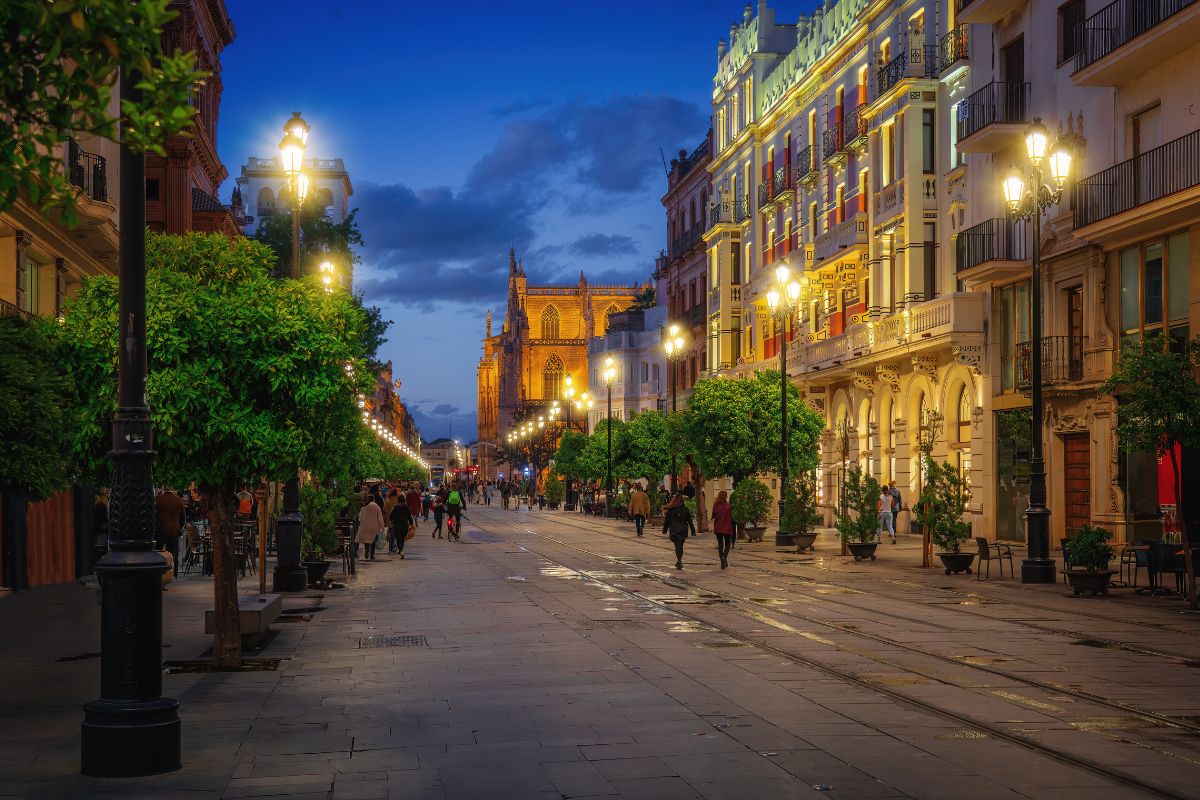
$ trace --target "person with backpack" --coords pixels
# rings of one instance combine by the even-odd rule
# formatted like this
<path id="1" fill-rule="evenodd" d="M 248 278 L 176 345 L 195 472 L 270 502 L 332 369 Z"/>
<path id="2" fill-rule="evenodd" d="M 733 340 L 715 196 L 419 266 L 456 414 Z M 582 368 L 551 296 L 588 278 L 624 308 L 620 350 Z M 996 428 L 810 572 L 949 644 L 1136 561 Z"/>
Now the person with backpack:
<path id="1" fill-rule="evenodd" d="M 667 533 L 674 546 L 677 559 L 675 569 L 682 570 L 682 560 L 684 543 L 689 535 L 696 536 L 694 523 L 690 512 L 684 502 L 684 496 L 676 491 L 664 508 L 664 515 L 663 532 Z"/>
<path id="2" fill-rule="evenodd" d="M 456 487 L 451 490 L 447 496 L 446 501 L 446 508 L 452 522 L 452 526 L 448 527 L 448 540 L 456 541 L 460 541 L 462 513 L 465 506 L 465 498 L 463 493 Z"/>

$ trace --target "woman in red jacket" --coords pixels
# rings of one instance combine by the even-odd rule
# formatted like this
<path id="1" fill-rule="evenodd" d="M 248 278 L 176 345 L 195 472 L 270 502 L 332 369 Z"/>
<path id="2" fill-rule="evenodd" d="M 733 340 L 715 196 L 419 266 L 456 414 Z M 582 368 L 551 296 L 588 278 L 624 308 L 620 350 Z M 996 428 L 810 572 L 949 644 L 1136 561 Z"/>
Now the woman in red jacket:
<path id="1" fill-rule="evenodd" d="M 723 490 L 718 493 L 711 512 L 714 532 L 716 536 L 720 560 L 722 569 L 726 569 L 728 565 L 727 559 L 734 542 L 735 535 L 730 504 L 727 498 L 727 492 Z"/>

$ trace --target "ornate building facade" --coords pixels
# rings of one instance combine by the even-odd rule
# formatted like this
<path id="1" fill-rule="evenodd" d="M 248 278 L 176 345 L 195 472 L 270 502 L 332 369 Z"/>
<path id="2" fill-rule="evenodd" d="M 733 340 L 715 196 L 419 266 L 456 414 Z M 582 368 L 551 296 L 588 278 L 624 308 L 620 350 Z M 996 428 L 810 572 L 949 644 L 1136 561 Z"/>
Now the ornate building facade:
<path id="1" fill-rule="evenodd" d="M 609 316 L 632 306 L 639 286 L 589 285 L 582 271 L 575 286 L 529 286 L 523 266 L 510 249 L 507 306 L 501 330 L 493 336 L 490 310 L 487 317 L 483 351 L 477 370 L 478 408 L 478 432 L 481 473 L 494 479 L 497 465 L 490 462 L 494 446 L 505 438 L 519 408 L 547 407 L 564 398 L 565 379 L 570 376 L 576 386 L 587 386 L 588 340 L 606 333 Z"/>

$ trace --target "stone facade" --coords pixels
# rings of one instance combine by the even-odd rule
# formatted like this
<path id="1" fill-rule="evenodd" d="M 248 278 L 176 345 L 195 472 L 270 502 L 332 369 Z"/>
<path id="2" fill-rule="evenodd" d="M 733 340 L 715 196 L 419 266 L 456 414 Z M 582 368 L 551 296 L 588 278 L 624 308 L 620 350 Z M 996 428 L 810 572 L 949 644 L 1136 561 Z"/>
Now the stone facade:
<path id="1" fill-rule="evenodd" d="M 587 391 L 595 403 L 588 415 L 588 430 L 607 414 L 608 388 L 602 378 L 607 357 L 613 359 L 616 378 L 612 387 L 612 417 L 627 421 L 640 412 L 669 409 L 668 367 L 663 344 L 668 309 L 661 305 L 651 309 L 631 309 L 614 315 L 604 336 L 592 338 L 588 344 Z"/>

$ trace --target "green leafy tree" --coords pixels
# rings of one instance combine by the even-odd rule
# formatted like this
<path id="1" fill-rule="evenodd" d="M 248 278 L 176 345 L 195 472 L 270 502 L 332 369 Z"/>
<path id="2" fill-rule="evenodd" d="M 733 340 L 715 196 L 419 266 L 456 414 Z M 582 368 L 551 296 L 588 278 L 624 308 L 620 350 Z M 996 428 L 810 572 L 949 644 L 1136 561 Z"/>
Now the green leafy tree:
<path id="1" fill-rule="evenodd" d="M 646 285 L 637 290 L 634 296 L 634 301 L 631 307 L 633 309 L 647 310 L 656 307 L 656 291 L 654 285 Z"/>
<path id="2" fill-rule="evenodd" d="M 843 488 L 844 502 L 840 504 L 835 516 L 835 525 L 843 542 L 869 543 L 874 540 L 877 534 L 879 523 L 878 503 L 881 492 L 880 484 L 869 474 L 864 472 L 856 463 L 848 472 Z"/>
<path id="3" fill-rule="evenodd" d="M 1119 448 L 1127 452 L 1152 452 L 1169 458 L 1173 472 L 1173 489 L 1178 516 L 1187 542 L 1193 541 L 1188 529 L 1185 502 L 1190 509 L 1190 501 L 1183 491 L 1177 447 L 1192 450 L 1200 447 L 1200 385 L 1196 378 L 1200 363 L 1200 337 L 1191 339 L 1176 349 L 1168 349 L 1162 336 L 1152 336 L 1142 340 L 1122 341 L 1120 357 L 1112 375 L 1101 387 L 1101 392 L 1117 396 L 1118 401 L 1117 428 Z M 1197 607 L 1196 574 L 1190 546 L 1183 549 L 1189 588 L 1189 601 L 1193 609 Z"/>
<path id="4" fill-rule="evenodd" d="M 820 521 L 820 514 L 817 509 L 817 490 L 816 477 L 814 471 L 804 471 L 791 477 L 784 488 L 783 514 L 780 523 L 780 528 L 784 533 L 804 535 L 812 533 Z"/>
<path id="5" fill-rule="evenodd" d="M 559 504 L 563 501 L 565 494 L 565 485 L 556 472 L 552 470 L 545 483 L 545 488 L 544 495 L 547 502 L 555 505 Z"/>
<path id="6" fill-rule="evenodd" d="M 0 101 L 0 209 L 9 208 L 23 194 L 42 209 L 61 207 L 67 224 L 74 225 L 76 191 L 64 166 L 63 147 L 73 133 L 86 132 L 117 141 L 117 121 L 112 114 L 112 101 L 120 69 L 129 72 L 142 92 L 141 100 L 121 98 L 122 136 L 134 149 L 165 155 L 163 144 L 169 136 L 189 128 L 197 111 L 188 100 L 206 74 L 196 70 L 194 53 L 163 53 L 161 36 L 164 24 L 176 14 L 168 10 L 169 0 L 54 0 L 3 0 L 0 10 Z"/>
<path id="7" fill-rule="evenodd" d="M 301 205 L 299 218 L 300 238 L 300 276 L 317 274 L 321 262 L 330 260 L 338 270 L 350 269 L 361 260 L 355 248 L 363 246 L 363 239 L 356 219 L 357 209 L 351 210 L 344 220 L 335 222 L 314 194 L 310 193 Z M 255 233 L 255 239 L 271 248 L 278 258 L 278 269 L 285 274 L 292 261 L 292 222 L 290 213 L 278 213 L 263 216 Z"/>
<path id="8" fill-rule="evenodd" d="M 597 475 L 595 465 L 588 462 L 587 455 L 589 444 L 589 436 L 579 431 L 565 431 L 561 438 L 559 446 L 554 455 L 555 469 L 560 473 L 574 480 L 583 480 L 594 479 Z"/>
<path id="9" fill-rule="evenodd" d="M 760 481 L 754 478 L 745 478 L 736 484 L 730 498 L 731 514 L 735 524 L 756 527 L 764 524 L 769 515 L 772 498 L 770 489 Z"/>
<path id="10" fill-rule="evenodd" d="M 338 541 L 334 526 L 336 517 L 344 510 L 347 504 L 345 500 L 330 490 L 316 483 L 309 483 L 301 488 L 300 499 L 300 512 L 303 516 L 302 539 L 302 551 L 306 560 L 318 560 L 331 553 L 338 547 Z"/>
<path id="11" fill-rule="evenodd" d="M 699 380 L 693 389 L 688 412 L 684 417 L 685 434 L 698 466 L 706 476 L 732 476 L 736 486 L 742 479 L 763 472 L 780 470 L 780 445 L 782 434 L 779 371 L 762 371 L 751 377 L 738 379 L 712 378 Z M 800 399 L 798 388 L 789 381 L 787 385 L 788 402 L 789 469 L 798 472 L 815 468 L 817 464 L 819 435 L 824 425 L 823 419 Z"/>
<path id="12" fill-rule="evenodd" d="M 673 433 L 667 414 L 655 411 L 647 411 L 634 415 L 624 426 L 621 433 L 618 452 L 614 453 L 614 461 L 620 465 L 619 474 L 632 479 L 646 477 L 656 484 L 670 470 Z M 614 450 L 618 447 L 614 435 Z"/>
<path id="13" fill-rule="evenodd" d="M 314 280 L 275 280 L 270 275 L 275 256 L 261 244 L 247 239 L 231 240 L 216 233 L 181 236 L 147 236 L 147 341 L 149 358 L 146 392 L 155 433 L 156 482 L 181 487 L 196 483 L 205 495 L 214 542 L 214 583 L 216 617 L 215 662 L 226 669 L 240 666 L 240 643 L 230 513 L 236 487 L 262 479 L 285 480 L 302 468 L 320 476 L 335 475 L 355 455 L 361 423 L 355 395 L 369 391 L 372 379 L 363 359 L 364 320 L 360 311 L 344 293 L 326 294 Z M 108 434 L 114 412 L 119 321 L 116 279 L 100 277 L 85 281 L 78 296 L 67 305 L 63 330 L 67 364 L 75 383 L 83 420 L 75 449 L 80 471 L 104 484 L 110 472 Z"/>
<path id="14" fill-rule="evenodd" d="M 622 447 L 622 438 L 624 434 L 625 424 L 622 420 L 603 418 L 597 422 L 589 439 L 583 461 L 590 466 L 593 478 L 602 481 L 606 480 L 608 472 L 608 428 L 612 427 L 612 475 L 615 489 L 619 480 L 623 473 L 619 459 Z"/>
<path id="15" fill-rule="evenodd" d="M 962 519 L 965 512 L 969 496 L 969 487 L 957 468 L 945 462 L 940 464 L 927 454 L 921 454 L 925 462 L 924 473 L 924 485 L 918 501 L 918 507 L 914 515 L 924 530 L 928 530 L 932 543 L 947 553 L 959 553 L 962 545 L 971 535 L 970 524 Z"/>

